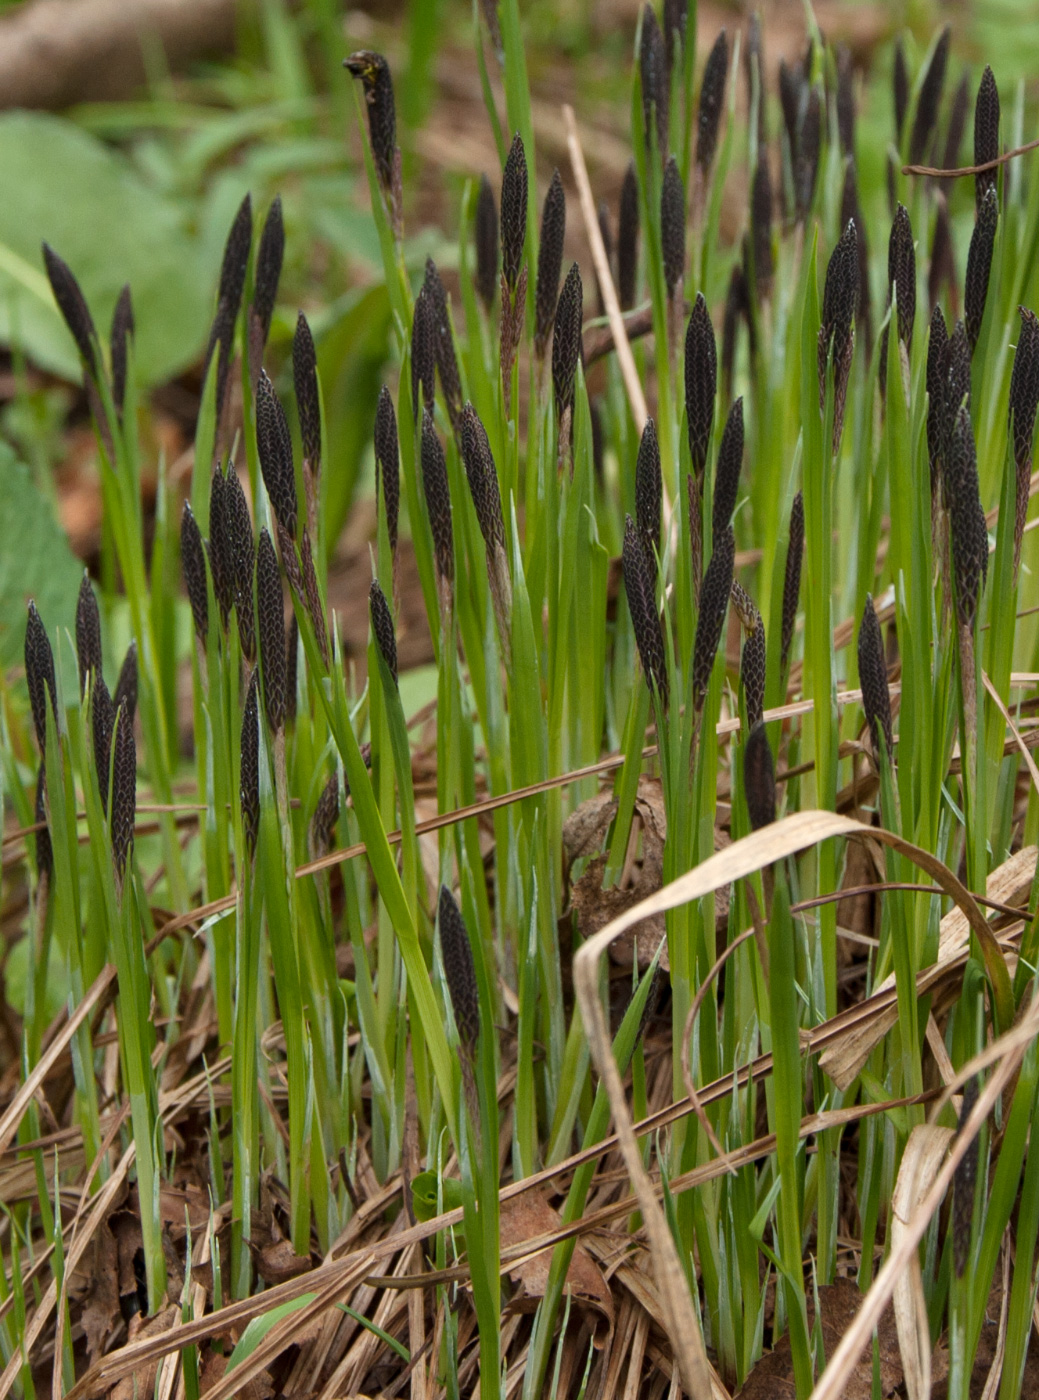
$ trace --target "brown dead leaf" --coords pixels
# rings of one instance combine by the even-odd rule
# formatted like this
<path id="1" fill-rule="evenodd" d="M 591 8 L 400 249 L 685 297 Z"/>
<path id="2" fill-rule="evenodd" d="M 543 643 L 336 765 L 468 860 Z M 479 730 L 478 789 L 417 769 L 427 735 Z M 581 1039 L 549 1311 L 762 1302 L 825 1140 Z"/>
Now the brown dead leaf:
<path id="1" fill-rule="evenodd" d="M 159 1365 L 159 1361 L 144 1364 L 137 1372 L 118 1380 L 109 1395 L 109 1400 L 136 1400 L 153 1392 Z M 169 1331 L 174 1325 L 179 1315 L 179 1308 L 170 1304 L 153 1317 L 142 1324 L 132 1336 L 133 1341 L 137 1341 Z"/>
<path id="2" fill-rule="evenodd" d="M 597 1332 L 597 1345 L 601 1345 L 614 1325 L 614 1304 L 612 1295 L 598 1266 L 584 1247 L 577 1242 L 565 1282 L 575 1303 L 591 1315 L 591 1321 Z M 500 1216 L 501 1247 L 505 1248 L 560 1230 L 560 1216 L 541 1195 L 530 1192 L 502 1202 Z M 541 1253 L 507 1266 L 509 1275 L 520 1286 L 511 1304 L 513 1310 L 534 1312 L 544 1295 L 548 1282 L 553 1250 L 545 1249 Z M 597 1325 L 604 1322 L 605 1330 Z"/>
<path id="3" fill-rule="evenodd" d="M 223 1378 L 229 1357 L 225 1354 L 210 1352 L 203 1364 L 200 1377 L 200 1392 L 204 1396 Z M 274 1394 L 273 1378 L 266 1369 L 243 1384 L 238 1393 L 242 1400 L 271 1400 Z"/>
<path id="4" fill-rule="evenodd" d="M 266 1283 L 274 1285 L 308 1272 L 312 1267 L 312 1262 L 309 1256 L 299 1256 L 295 1254 L 291 1241 L 287 1239 L 281 1239 L 259 1248 L 253 1247 L 253 1256 L 258 1273 Z"/>

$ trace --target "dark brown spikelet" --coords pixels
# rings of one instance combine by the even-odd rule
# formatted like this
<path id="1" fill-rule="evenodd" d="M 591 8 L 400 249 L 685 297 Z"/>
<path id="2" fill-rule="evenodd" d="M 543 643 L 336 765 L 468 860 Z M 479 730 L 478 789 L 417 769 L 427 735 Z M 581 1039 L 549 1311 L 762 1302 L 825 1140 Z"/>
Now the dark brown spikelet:
<path id="1" fill-rule="evenodd" d="M 535 352 L 539 359 L 543 357 L 554 322 L 561 274 L 566 221 L 566 199 L 558 169 L 555 169 L 543 206 L 535 288 Z"/>
<path id="2" fill-rule="evenodd" d="M 850 220 L 854 221 L 857 235 L 858 291 L 855 313 L 856 324 L 864 335 L 868 355 L 872 342 L 872 301 L 869 270 L 869 250 L 859 198 L 856 167 L 853 159 L 847 159 L 845 166 L 845 176 L 842 197 L 841 223 L 845 228 Z"/>
<path id="3" fill-rule="evenodd" d="M 217 307 L 211 329 L 205 362 L 207 375 L 214 352 L 218 354 L 217 365 L 216 404 L 218 422 L 222 412 L 233 346 L 234 332 L 242 300 L 252 239 L 252 215 L 251 196 L 247 193 L 235 214 L 225 245 L 217 294 Z"/>
<path id="4" fill-rule="evenodd" d="M 969 413 L 965 405 L 959 408 L 954 421 L 945 466 L 952 544 L 952 556 L 957 616 L 962 628 L 968 630 L 973 627 L 982 586 L 987 575 L 988 557 L 988 539 L 986 519 L 980 500 L 975 443 Z"/>
<path id="5" fill-rule="evenodd" d="M 744 429 L 743 400 L 740 396 L 732 405 L 723 431 L 715 469 L 712 521 L 712 537 L 717 540 L 730 524 L 736 503 L 744 448 Z"/>
<path id="6" fill-rule="evenodd" d="M 981 79 L 975 105 L 974 132 L 974 165 L 983 165 L 999 157 L 1000 102 L 997 85 L 991 67 L 986 66 Z M 994 168 L 975 174 L 976 207 L 979 213 L 988 190 L 996 188 L 998 171 Z"/>
<path id="7" fill-rule="evenodd" d="M 693 474 L 702 481 L 709 446 L 717 387 L 717 352 L 714 331 L 703 293 L 698 291 L 687 328 L 685 347 L 685 398 L 689 444 Z"/>
<path id="8" fill-rule="evenodd" d="M 854 70 L 852 53 L 848 46 L 842 44 L 837 51 L 836 72 L 836 113 L 839 142 L 843 156 L 854 156 L 855 119 Z"/>
<path id="9" fill-rule="evenodd" d="M 81 697 L 85 693 L 89 676 L 100 674 L 102 667 L 102 643 L 100 615 L 97 600 L 88 573 L 84 571 L 78 597 L 75 624 L 76 643 Z"/>
<path id="10" fill-rule="evenodd" d="M 932 308 L 936 307 L 940 298 L 943 284 L 954 287 L 956 282 L 955 257 L 953 247 L 947 201 L 943 193 L 939 191 L 936 198 L 935 221 L 928 277 L 928 293 L 929 303 Z"/>
<path id="11" fill-rule="evenodd" d="M 45 241 L 42 245 L 43 257 L 46 271 L 57 306 L 75 342 L 84 367 L 94 379 L 98 379 L 97 335 L 92 317 L 79 284 L 70 268 Z"/>
<path id="12" fill-rule="evenodd" d="M 713 552 L 704 576 L 700 597 L 700 607 L 695 637 L 692 667 L 692 689 L 695 708 L 699 711 L 703 704 L 725 622 L 732 585 L 735 553 L 734 533 L 730 524 L 720 535 L 715 537 Z"/>
<path id="13" fill-rule="evenodd" d="M 771 290 L 773 274 L 772 217 L 773 191 L 767 151 L 761 148 L 752 186 L 750 214 L 755 286 L 759 296 L 768 296 Z"/>
<path id="14" fill-rule="evenodd" d="M 205 552 L 201 534 L 189 501 L 185 501 L 182 514 L 180 539 L 182 574 L 191 609 L 195 633 L 201 645 L 205 646 L 208 630 L 208 597 Z"/>
<path id="15" fill-rule="evenodd" d="M 640 222 L 637 181 L 634 161 L 630 161 L 621 188 L 619 210 L 617 259 L 618 297 L 621 311 L 631 310 L 636 304 L 637 288 L 639 226 Z"/>
<path id="16" fill-rule="evenodd" d="M 110 339 L 113 401 L 118 413 L 122 415 L 125 397 L 128 363 L 128 341 L 135 335 L 135 323 L 130 285 L 125 283 L 119 294 L 113 314 Z"/>
<path id="17" fill-rule="evenodd" d="M 805 219 L 812 206 L 819 164 L 823 113 L 821 96 L 817 87 L 811 87 L 798 131 L 796 159 L 794 165 L 794 182 L 796 206 L 799 217 Z"/>
<path id="18" fill-rule="evenodd" d="M 522 137 L 516 132 L 504 168 L 502 181 L 500 227 L 502 259 L 502 275 L 511 295 L 515 293 L 523 257 L 526 231 L 528 196 L 528 169 Z"/>
<path id="19" fill-rule="evenodd" d="M 1032 447 L 1039 394 L 1039 322 L 1034 313 L 1022 306 L 1019 310 L 1021 321 L 1011 376 L 1009 399 L 1009 430 L 1013 447 L 1016 471 L 1015 571 L 1016 576 L 1022 538 L 1027 516 L 1032 458 Z"/>
<path id="20" fill-rule="evenodd" d="M 660 211 L 662 254 L 665 282 L 669 298 L 673 298 L 682 284 L 685 262 L 685 194 L 677 160 L 672 154 L 667 161 L 662 182 Z"/>
<path id="21" fill-rule="evenodd" d="M 133 720 L 128 701 L 124 699 L 115 706 L 116 719 L 112 744 L 111 809 L 110 820 L 113 859 L 117 888 L 122 892 L 127 866 L 133 850 L 136 807 L 136 747 L 133 729 Z"/>
<path id="22" fill-rule="evenodd" d="M 208 552 L 214 587 L 214 594 L 220 610 L 222 624 L 226 632 L 234 597 L 234 581 L 233 562 L 226 522 L 226 479 L 219 463 L 214 466 L 211 481 Z"/>
<path id="23" fill-rule="evenodd" d="M 635 637 L 644 672 L 651 688 L 655 685 L 665 711 L 669 700 L 669 685 L 663 636 L 655 598 L 655 571 L 647 556 L 640 531 L 629 514 L 625 520 L 622 563 L 625 592 Z"/>
<path id="24" fill-rule="evenodd" d="M 256 400 L 256 424 L 257 446 L 263 480 L 278 524 L 292 539 L 296 538 L 298 509 L 292 442 L 284 410 L 265 372 L 261 372 L 258 382 Z"/>
<path id="25" fill-rule="evenodd" d="M 744 691 L 749 728 L 763 717 L 767 660 L 766 640 L 761 617 L 757 605 L 734 577 L 731 590 L 731 600 L 739 616 L 745 635 L 741 656 L 740 678 Z"/>
<path id="26" fill-rule="evenodd" d="M 34 601 L 29 600 L 24 647 L 24 655 L 26 678 L 34 727 L 41 755 L 46 752 L 46 713 L 48 694 L 56 726 L 58 718 L 55 669 L 52 650 L 45 628 Z"/>
<path id="27" fill-rule="evenodd" d="M 436 432 L 431 412 L 427 409 L 423 412 L 421 435 L 421 461 L 424 491 L 433 542 L 436 568 L 439 579 L 449 586 L 454 578 L 453 537 L 451 507 L 445 457 L 442 445 Z"/>
<path id="28" fill-rule="evenodd" d="M 661 161 L 665 161 L 669 150 L 669 95 L 665 44 L 653 7 L 648 1 L 643 7 L 639 56 L 644 126 L 647 155 L 652 151 L 652 133 L 655 128 L 658 154 Z"/>
<path id="29" fill-rule="evenodd" d="M 915 116 L 909 142 L 909 163 L 914 164 L 922 163 L 936 132 L 950 46 L 951 30 L 946 25 L 936 45 L 919 91 Z"/>
<path id="30" fill-rule="evenodd" d="M 912 335 L 915 316 L 916 284 L 915 252 L 911 225 L 907 209 L 898 203 L 889 239 L 888 262 L 888 304 L 890 305 L 892 285 L 896 292 L 898 340 L 906 346 L 907 354 L 911 347 Z M 885 392 L 889 326 L 885 327 L 881 335 L 879 377 L 882 396 Z"/>
<path id="31" fill-rule="evenodd" d="M 242 653 L 251 664 L 255 659 L 255 626 L 253 600 L 253 578 L 255 563 L 254 537 L 248 507 L 237 472 L 232 468 L 225 479 L 224 496 L 224 515 L 227 543 L 239 637 Z"/>
<path id="32" fill-rule="evenodd" d="M 944 447 L 951 435 L 960 406 L 965 403 L 969 413 L 971 386 L 971 354 L 969 342 L 963 321 L 957 321 L 946 346 L 943 364 L 943 386 L 944 392 L 943 421 Z"/>
<path id="33" fill-rule="evenodd" d="M 309 830 L 309 841 L 311 852 L 314 858 L 327 853 L 333 848 L 335 837 L 335 829 L 339 819 L 340 803 L 338 774 L 334 771 L 323 788 L 312 817 Z"/>
<path id="34" fill-rule="evenodd" d="M 373 579 L 370 586 L 369 601 L 372 633 L 379 651 L 396 687 L 398 679 L 398 669 L 395 627 L 389 604 L 377 579 Z"/>
<path id="35" fill-rule="evenodd" d="M 552 351 L 552 373 L 556 407 L 557 422 L 561 423 L 564 412 L 573 406 L 577 368 L 582 347 L 583 286 L 578 265 L 574 261 L 569 269 L 559 297 L 554 324 Z"/>
<path id="36" fill-rule="evenodd" d="M 460 421 L 460 439 L 461 453 L 479 526 L 488 551 L 497 546 L 505 550 L 505 534 L 498 476 L 485 428 L 472 404 L 468 402 L 463 409 Z"/>
<path id="37" fill-rule="evenodd" d="M 410 353 L 411 365 L 412 414 L 417 420 L 421 407 L 432 410 L 435 394 L 436 349 L 435 313 L 427 286 L 424 282 L 414 302 Z"/>
<path id="38" fill-rule="evenodd" d="M 117 712 L 125 703 L 131 725 L 136 717 L 139 678 L 138 671 L 138 656 L 136 640 L 131 640 L 124 657 L 112 698 L 114 708 Z"/>
<path id="39" fill-rule="evenodd" d="M 475 252 L 475 286 L 487 312 L 491 310 L 498 285 L 499 263 L 499 235 L 498 212 L 490 182 L 485 174 L 481 177 L 475 212 L 474 234 Z"/>
<path id="40" fill-rule="evenodd" d="M 772 823 L 775 819 L 776 795 L 774 762 L 765 724 L 760 720 L 749 729 L 743 755 L 743 770 L 744 790 L 751 830 L 755 831 Z"/>
<path id="41" fill-rule="evenodd" d="M 969 108 L 970 89 L 968 75 L 964 72 L 951 100 L 943 157 L 941 161 L 942 168 L 950 169 L 959 167 L 961 150 Z"/>
<path id="42" fill-rule="evenodd" d="M 383 386 L 380 391 L 377 406 L 374 434 L 377 497 L 381 489 L 386 514 L 388 538 L 391 552 L 395 552 L 397 546 L 400 492 L 400 472 L 397 424 L 392 398 L 387 387 Z"/>
<path id="43" fill-rule="evenodd" d="M 932 500 L 938 487 L 944 432 L 945 395 L 944 372 L 948 343 L 948 334 L 944 315 L 940 306 L 935 305 L 931 315 L 925 382 L 929 400 L 926 425 L 926 433 L 930 471 Z"/>
<path id="44" fill-rule="evenodd" d="M 463 392 L 456 354 L 447 293 L 433 258 L 427 258 L 424 285 L 428 292 L 432 323 L 435 366 L 440 377 L 441 385 L 451 422 L 456 429 L 463 402 Z"/>
<path id="45" fill-rule="evenodd" d="M 841 438 L 847 389 L 854 346 L 853 320 L 859 292 L 859 277 L 856 226 L 850 219 L 830 258 L 825 279 L 820 331 L 818 341 L 818 368 L 821 408 L 825 400 L 827 360 L 832 346 L 834 394 L 833 451 L 837 450 Z"/>
<path id="46" fill-rule="evenodd" d="M 250 858 L 255 852 L 259 829 L 260 811 L 259 782 L 259 729 L 258 678 L 255 669 L 250 679 L 244 708 L 240 742 L 240 777 L 239 792 L 244 836 Z"/>
<path id="47" fill-rule="evenodd" d="M 641 439 L 636 463 L 635 486 L 636 521 L 647 561 L 656 575 L 656 559 L 660 549 L 661 510 L 663 492 L 660 453 L 655 421 L 648 417 Z"/>
<path id="48" fill-rule="evenodd" d="M 46 800 L 46 780 L 45 763 L 42 759 L 37 774 L 34 808 L 34 822 L 40 824 L 35 834 L 35 856 L 38 875 L 41 880 L 45 877 L 51 878 L 53 874 L 53 848 L 47 823 Z"/>
<path id="49" fill-rule="evenodd" d="M 893 736 L 887 668 L 882 634 L 871 594 L 867 595 L 858 634 L 857 655 L 863 708 L 869 727 L 874 754 L 879 762 L 881 753 L 881 734 L 889 761 L 893 758 Z"/>
<path id="50" fill-rule="evenodd" d="M 254 351 L 258 364 L 267 341 L 276 300 L 284 254 L 284 229 L 281 196 L 276 195 L 268 211 L 261 236 L 255 264 L 252 308 L 258 330 L 257 344 Z"/>
<path id="51" fill-rule="evenodd" d="M 393 187 L 396 146 L 395 105 L 392 79 L 388 63 L 382 54 L 369 50 L 360 50 L 343 61 L 352 76 L 361 80 L 367 106 L 371 149 L 380 184 L 386 194 L 390 195 Z"/>
<path id="52" fill-rule="evenodd" d="M 702 77 L 698 109 L 696 163 L 705 178 L 710 171 L 716 150 L 725 91 L 728 62 L 728 44 L 726 30 L 722 27 L 708 56 Z"/>
<path id="53" fill-rule="evenodd" d="M 299 312 L 293 340 L 292 356 L 295 397 L 300 427 L 303 458 L 315 478 L 320 473 L 321 459 L 321 418 L 315 346 L 309 324 L 304 314 Z"/>
<path id="54" fill-rule="evenodd" d="M 785 566 L 781 627 L 781 671 L 785 674 L 789 660 L 799 603 L 800 586 L 804 548 L 804 509 L 802 492 L 798 491 L 793 500 L 791 511 L 787 552 Z"/>
<path id="55" fill-rule="evenodd" d="M 442 962 L 460 1042 L 470 1054 L 475 1050 L 480 1031 L 480 1011 L 477 979 L 468 931 L 457 903 L 448 888 L 442 884 L 439 895 L 438 912 Z"/>
<path id="56" fill-rule="evenodd" d="M 603 199 L 599 203 L 597 210 L 597 220 L 607 264 L 612 267 L 614 262 L 614 243 L 610 212 L 607 202 Z M 600 317 L 606 315 L 606 305 L 601 283 L 596 269 L 597 298 Z"/>
<path id="57" fill-rule="evenodd" d="M 969 1261 L 975 1198 L 975 1191 L 979 1157 L 978 1135 L 974 1134 L 956 1168 L 953 1179 L 953 1196 L 951 1224 L 954 1269 L 958 1279 L 963 1278 Z M 958 1123 L 958 1132 L 963 1132 L 978 1100 L 979 1090 L 977 1077 L 973 1076 L 963 1085 L 962 1102 Z"/>
<path id="58" fill-rule="evenodd" d="M 901 38 L 895 42 L 893 68 L 893 96 L 896 144 L 901 146 L 903 132 L 909 104 L 910 86 L 909 77 L 904 48 Z"/>
<path id="59" fill-rule="evenodd" d="M 102 675 L 98 671 L 93 681 L 91 695 L 91 725 L 94 762 L 98 780 L 102 809 L 107 816 L 109 801 L 110 767 L 112 740 L 116 710 Z"/>
<path id="60" fill-rule="evenodd" d="M 297 713 L 298 656 L 299 652 L 299 640 L 298 621 L 293 608 L 290 615 L 286 647 L 286 723 L 294 723 Z"/>
<path id="61" fill-rule="evenodd" d="M 779 95 L 792 172 L 796 167 L 801 95 L 803 81 L 798 67 L 789 65 L 781 58 L 778 71 L 779 81 Z"/>
<path id="62" fill-rule="evenodd" d="M 993 184 L 986 191 L 979 206 L 968 254 L 964 287 L 964 322 L 972 355 L 976 346 L 982 324 L 987 296 L 994 244 L 999 215 L 998 194 Z"/>
<path id="63" fill-rule="evenodd" d="M 275 735 L 284 728 L 287 703 L 286 641 L 282 587 L 276 552 L 267 528 L 263 528 L 260 533 L 256 555 L 256 586 L 257 626 L 265 712 L 270 732 Z"/>

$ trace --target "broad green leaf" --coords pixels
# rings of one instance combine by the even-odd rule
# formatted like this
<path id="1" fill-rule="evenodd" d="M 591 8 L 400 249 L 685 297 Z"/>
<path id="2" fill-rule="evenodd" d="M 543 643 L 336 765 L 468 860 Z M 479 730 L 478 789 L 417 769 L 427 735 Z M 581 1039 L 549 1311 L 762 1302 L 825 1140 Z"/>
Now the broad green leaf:
<path id="1" fill-rule="evenodd" d="M 228 1362 L 225 1374 L 247 1360 L 270 1330 L 285 1317 L 309 1304 L 316 1298 L 317 1293 L 305 1293 L 254 1318 L 249 1322 L 239 1341 L 234 1348 Z"/>

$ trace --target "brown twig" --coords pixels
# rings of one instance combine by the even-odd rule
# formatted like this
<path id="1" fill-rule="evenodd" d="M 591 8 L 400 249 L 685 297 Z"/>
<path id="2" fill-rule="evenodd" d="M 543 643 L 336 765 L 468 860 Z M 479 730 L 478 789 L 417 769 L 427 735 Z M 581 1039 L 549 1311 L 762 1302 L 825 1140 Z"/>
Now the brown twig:
<path id="1" fill-rule="evenodd" d="M 1007 151 L 989 161 L 971 166 L 946 169 L 910 164 L 902 166 L 902 174 L 948 179 L 972 176 L 997 168 L 1013 159 L 1039 147 L 1039 138 Z"/>

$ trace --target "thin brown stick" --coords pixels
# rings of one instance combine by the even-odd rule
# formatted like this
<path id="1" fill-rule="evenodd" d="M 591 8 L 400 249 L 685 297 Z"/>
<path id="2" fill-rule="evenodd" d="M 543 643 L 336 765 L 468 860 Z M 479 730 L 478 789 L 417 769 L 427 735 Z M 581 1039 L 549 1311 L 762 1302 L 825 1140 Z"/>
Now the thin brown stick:
<path id="1" fill-rule="evenodd" d="M 1007 151 L 987 162 L 972 166 L 946 169 L 917 165 L 903 165 L 902 174 L 950 179 L 971 176 L 995 169 L 1013 159 L 1039 147 L 1039 138 Z"/>

